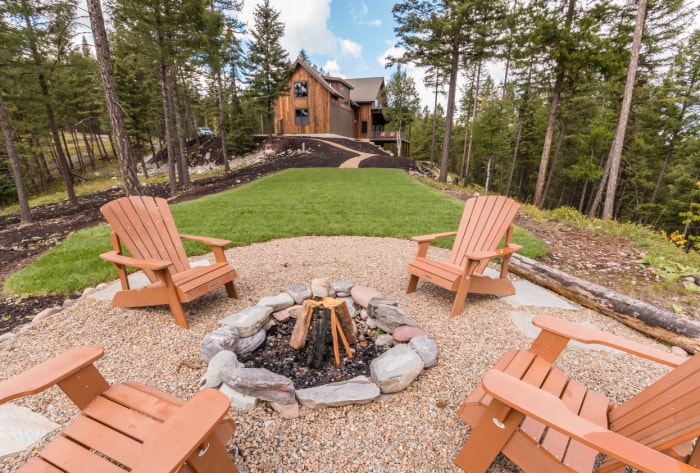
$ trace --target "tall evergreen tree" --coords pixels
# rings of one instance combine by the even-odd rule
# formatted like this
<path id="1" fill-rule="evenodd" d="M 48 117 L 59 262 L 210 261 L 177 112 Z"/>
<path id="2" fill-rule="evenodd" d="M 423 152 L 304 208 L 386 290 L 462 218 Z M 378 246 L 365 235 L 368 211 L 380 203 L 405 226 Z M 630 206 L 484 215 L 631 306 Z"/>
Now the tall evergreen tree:
<path id="1" fill-rule="evenodd" d="M 113 135 L 114 135 L 115 150 L 125 189 L 127 195 L 141 195 L 141 189 L 132 155 L 130 143 L 124 120 L 122 107 L 119 99 L 109 47 L 104 22 L 100 0 L 87 0 L 88 11 L 95 44 L 95 53 L 98 61 L 102 86 L 104 93 Z"/>
<path id="2" fill-rule="evenodd" d="M 252 39 L 248 44 L 248 57 L 247 74 L 249 93 L 263 106 L 267 121 L 267 130 L 270 135 L 274 132 L 274 112 L 273 105 L 276 99 L 287 91 L 290 71 L 290 65 L 287 52 L 281 47 L 281 40 L 285 30 L 284 25 L 279 19 L 280 13 L 270 6 L 269 0 L 265 0 L 254 8 L 254 26 L 251 31 Z"/>
<path id="3" fill-rule="evenodd" d="M 19 38 L 18 58 L 29 58 L 33 69 L 32 74 L 38 84 L 45 111 L 45 115 L 56 155 L 56 160 L 65 184 L 69 202 L 73 205 L 78 204 L 73 177 L 61 140 L 55 110 L 51 98 L 50 74 L 52 70 L 52 65 L 70 49 L 76 5 L 74 0 L 47 0 L 39 4 L 28 0 L 7 0 L 0 5 L 0 15 L 14 19 L 13 23 L 8 25 Z"/>
<path id="4" fill-rule="evenodd" d="M 17 199 L 20 207 L 20 220 L 21 224 L 26 224 L 31 222 L 31 216 L 25 183 L 19 160 L 14 144 L 13 132 L 8 114 L 1 93 L 0 95 L 0 129 L 2 129 L 11 169 L 17 195 Z"/>
<path id="5" fill-rule="evenodd" d="M 398 156 L 402 156 L 402 131 L 409 130 L 420 108 L 420 99 L 413 78 L 408 75 L 405 69 L 399 64 L 386 86 L 386 108 L 383 113 L 397 132 L 397 146 Z"/>
<path id="6" fill-rule="evenodd" d="M 392 12 L 397 25 L 395 31 L 399 39 L 398 45 L 404 47 L 405 51 L 399 62 L 411 62 L 421 66 L 445 66 L 450 71 L 446 113 L 446 127 L 440 169 L 439 180 L 445 183 L 449 167 L 458 74 L 462 58 L 466 55 L 482 55 L 488 44 L 496 44 L 501 34 L 501 30 L 496 23 L 504 18 L 504 5 L 502 1 L 484 0 L 469 1 L 463 0 L 454 1 L 442 0 L 404 0 L 394 6 Z"/>
<path id="7" fill-rule="evenodd" d="M 615 201 L 615 197 L 619 174 L 622 151 L 632 100 L 632 96 L 634 87 L 645 19 L 647 2 L 646 0 L 638 0 L 638 8 L 633 37 L 627 75 L 619 119 L 612 145 L 608 159 L 609 167 L 609 173 L 602 216 L 605 220 L 612 218 Z"/>

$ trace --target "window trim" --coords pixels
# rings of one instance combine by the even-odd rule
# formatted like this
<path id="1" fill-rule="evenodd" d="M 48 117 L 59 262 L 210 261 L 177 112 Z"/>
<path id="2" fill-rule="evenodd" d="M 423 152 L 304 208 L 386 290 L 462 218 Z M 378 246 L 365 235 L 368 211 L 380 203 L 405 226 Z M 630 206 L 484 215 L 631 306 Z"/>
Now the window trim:
<path id="1" fill-rule="evenodd" d="M 310 121 L 309 110 L 306 106 L 301 108 L 295 108 L 295 115 L 294 120 L 296 126 L 305 126 L 310 125 Z M 303 115 L 303 111 L 306 111 L 306 116 Z"/>
<path id="2" fill-rule="evenodd" d="M 293 95 L 295 99 L 307 99 L 309 94 L 308 93 L 308 81 L 306 80 L 301 80 L 297 81 L 294 81 L 293 88 Z M 305 95 L 298 95 L 297 92 L 297 84 L 306 84 L 305 91 L 304 89 Z"/>

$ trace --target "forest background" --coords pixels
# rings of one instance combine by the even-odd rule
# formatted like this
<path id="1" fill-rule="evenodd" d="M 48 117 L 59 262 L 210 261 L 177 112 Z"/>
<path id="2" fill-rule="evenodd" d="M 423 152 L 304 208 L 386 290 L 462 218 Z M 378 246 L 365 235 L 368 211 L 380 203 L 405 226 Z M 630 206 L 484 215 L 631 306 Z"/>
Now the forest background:
<path id="1" fill-rule="evenodd" d="M 386 110 L 390 129 L 411 130 L 411 158 L 434 163 L 438 180 L 454 179 L 475 191 L 508 195 L 541 208 L 569 207 L 583 214 L 652 226 L 689 251 L 700 248 L 700 30 L 694 28 L 699 12 L 686 0 L 591 1 L 405 0 L 393 5 L 398 53 L 388 63 L 423 68 L 426 86 L 434 93 L 434 106 L 419 107 L 411 78 L 399 66 L 387 82 Z M 76 190 L 95 177 L 97 162 L 117 158 L 120 176 L 127 193 L 138 193 L 149 172 L 146 160 L 155 156 L 167 163 L 171 195 L 191 186 L 188 166 L 197 157 L 187 154 L 185 143 L 202 126 L 210 126 L 222 141 L 220 161 L 228 172 L 228 156 L 242 155 L 253 146 L 253 134 L 271 134 L 274 99 L 285 93 L 291 59 L 279 43 L 285 27 L 269 0 L 257 4 L 252 26 L 240 22 L 242 0 L 163 0 L 88 0 L 86 13 L 72 0 L 3 0 L 0 11 L 0 206 L 19 205 L 23 221 L 30 221 L 29 197 L 60 191 L 76 204 Z M 76 39 L 77 25 L 89 16 L 95 45 Z M 504 76 L 497 84 L 485 66 L 496 61 L 504 66 Z M 103 8 L 110 20 L 105 30 Z M 298 57 L 308 60 L 303 49 Z"/>

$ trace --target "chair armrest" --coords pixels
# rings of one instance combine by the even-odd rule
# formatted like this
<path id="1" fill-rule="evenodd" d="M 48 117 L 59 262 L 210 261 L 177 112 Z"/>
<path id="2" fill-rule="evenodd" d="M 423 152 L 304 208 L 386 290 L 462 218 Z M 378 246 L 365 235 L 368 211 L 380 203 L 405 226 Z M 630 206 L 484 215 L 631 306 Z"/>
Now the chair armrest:
<path id="1" fill-rule="evenodd" d="M 416 236 L 411 237 L 411 240 L 420 243 L 425 242 L 429 242 L 439 238 L 454 236 L 458 233 L 454 231 L 452 232 L 448 232 L 431 234 Z"/>
<path id="2" fill-rule="evenodd" d="M 511 244 L 501 248 L 491 251 L 482 251 L 469 253 L 465 253 L 464 259 L 478 260 L 489 259 L 496 257 L 500 257 L 508 255 L 520 250 L 522 247 L 521 245 Z"/>
<path id="3" fill-rule="evenodd" d="M 598 344 L 608 346 L 628 353 L 673 367 L 676 367 L 688 359 L 642 344 L 574 323 L 548 315 L 539 315 L 533 319 L 533 325 L 540 328 L 545 331 L 586 344 Z"/>
<path id="4" fill-rule="evenodd" d="M 136 267 L 141 269 L 156 270 L 162 270 L 172 265 L 171 261 L 150 258 L 148 259 L 140 259 L 126 256 L 120 254 L 115 251 L 110 251 L 99 255 L 102 259 L 116 264 Z"/>
<path id="5" fill-rule="evenodd" d="M 596 450 L 617 459 L 623 463 L 644 471 L 691 473 L 699 473 L 699 470 L 605 428 L 575 414 L 557 397 L 536 387 L 498 370 L 489 370 L 484 376 L 482 383 L 486 392 L 505 405 L 537 420 L 563 433 Z"/>
<path id="6" fill-rule="evenodd" d="M 20 397 L 37 393 L 65 380 L 103 356 L 104 350 L 98 346 L 81 346 L 75 347 L 6 380 L 0 381 L 0 404 Z"/>
<path id="7" fill-rule="evenodd" d="M 179 237 L 183 239 L 194 241 L 213 247 L 224 247 L 232 242 L 229 240 L 222 239 L 210 237 L 206 237 L 186 234 L 179 234 Z"/>
<path id="8" fill-rule="evenodd" d="M 208 444 L 201 445 L 214 430 L 218 422 L 227 413 L 231 403 L 227 397 L 217 390 L 209 388 L 201 391 L 180 408 L 162 424 L 155 428 L 143 444 L 141 459 L 131 473 L 166 473 L 178 471 L 184 462 L 198 449 L 206 449 Z"/>

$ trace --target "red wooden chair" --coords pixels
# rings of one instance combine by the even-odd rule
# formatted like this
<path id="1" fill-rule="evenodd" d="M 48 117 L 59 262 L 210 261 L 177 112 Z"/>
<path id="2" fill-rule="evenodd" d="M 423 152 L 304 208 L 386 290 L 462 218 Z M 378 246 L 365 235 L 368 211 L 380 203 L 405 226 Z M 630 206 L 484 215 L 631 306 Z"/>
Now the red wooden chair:
<path id="1" fill-rule="evenodd" d="M 675 472 L 700 473 L 700 449 L 695 445 L 700 432 L 700 356 L 696 355 L 688 359 L 549 316 L 538 316 L 532 323 L 543 329 L 528 351 L 515 350 L 505 353 L 493 368 L 486 373 L 481 383 L 467 398 L 459 410 L 460 417 L 472 426 L 472 431 L 455 460 L 457 466 L 470 473 L 485 472 L 500 451 L 526 472 L 591 472 L 599 461 L 599 454 L 606 454 L 605 458 L 595 470 L 600 473 L 624 472 L 627 465 L 646 472 L 671 473 Z M 585 343 L 604 344 L 675 368 L 622 405 L 613 405 L 607 398 L 575 381 L 552 365 L 570 339 Z"/>
<path id="2" fill-rule="evenodd" d="M 80 472 L 103 473 L 168 473 L 175 472 L 192 473 L 239 473 L 225 447 L 232 435 L 235 427 L 232 420 L 226 417 L 231 402 L 225 395 L 214 389 L 202 390 L 188 402 L 137 383 L 122 383 L 111 387 L 92 363 L 105 353 L 99 346 L 83 346 L 71 349 L 7 380 L 0 381 L 0 404 L 20 397 L 38 393 L 56 384 L 81 411 L 80 415 L 68 425 L 35 457 L 15 471 L 23 473 L 65 473 Z"/>
<path id="3" fill-rule="evenodd" d="M 511 295 L 515 293 L 514 287 L 507 277 L 508 263 L 512 254 L 523 247 L 512 242 L 513 228 L 512 223 L 520 207 L 514 200 L 501 196 L 485 196 L 467 199 L 458 231 L 411 237 L 419 244 L 415 259 L 409 264 L 408 271 L 411 275 L 405 293 L 410 293 L 416 290 L 420 278 L 456 293 L 450 315 L 454 316 L 461 313 L 468 293 L 476 293 L 500 295 Z M 431 242 L 436 239 L 455 235 L 455 240 L 448 263 L 428 259 L 427 254 Z M 496 257 L 501 257 L 501 271 L 498 279 L 491 278 L 483 274 L 490 260 Z M 504 246 L 498 247 L 505 236 Z"/>
<path id="4" fill-rule="evenodd" d="M 119 273 L 122 289 L 113 299 L 112 304 L 116 307 L 139 307 L 165 304 L 169 305 L 177 324 L 185 328 L 189 327 L 182 304 L 190 301 L 224 285 L 229 297 L 238 298 L 234 282 L 237 275 L 235 269 L 227 262 L 223 247 L 231 242 L 222 239 L 179 234 L 167 203 L 164 199 L 145 196 L 119 198 L 101 207 L 101 213 L 112 227 L 111 238 L 113 250 L 99 256 L 115 264 Z M 210 266 L 191 267 L 180 239 L 193 240 L 211 246 L 216 262 Z M 142 288 L 130 289 L 125 266 L 141 268 L 152 283 Z M 122 245 L 129 251 L 130 256 L 124 256 Z"/>

